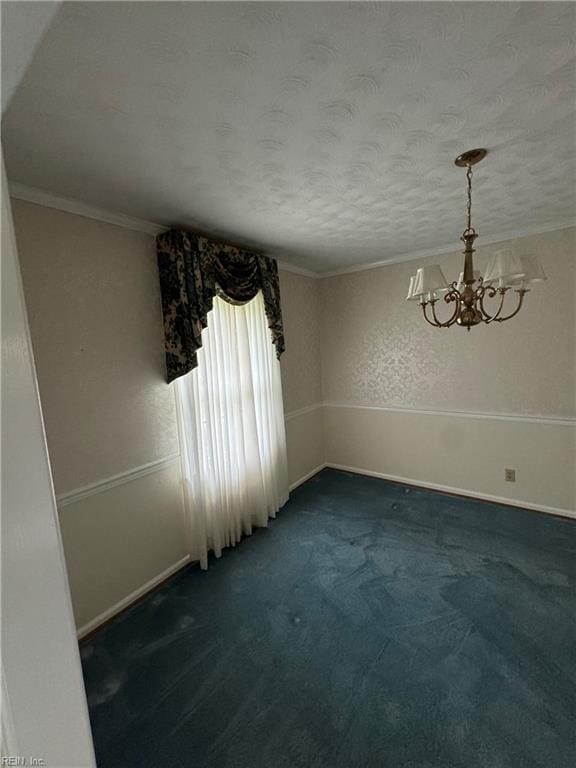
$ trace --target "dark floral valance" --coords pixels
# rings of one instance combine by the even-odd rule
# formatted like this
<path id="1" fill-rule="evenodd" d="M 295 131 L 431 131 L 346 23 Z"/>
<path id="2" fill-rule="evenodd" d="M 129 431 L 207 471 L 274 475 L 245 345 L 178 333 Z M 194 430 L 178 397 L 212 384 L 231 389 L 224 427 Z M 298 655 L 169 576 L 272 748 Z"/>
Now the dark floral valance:
<path id="1" fill-rule="evenodd" d="M 206 325 L 215 294 L 233 304 L 247 304 L 261 289 L 271 335 L 278 359 L 284 350 L 284 339 L 281 310 L 278 271 L 275 260 L 237 247 L 212 241 L 204 237 L 180 230 L 171 230 L 157 236 L 157 250 L 164 322 L 167 381 L 170 382 L 197 367 L 197 351 L 202 346 L 201 333 Z"/>

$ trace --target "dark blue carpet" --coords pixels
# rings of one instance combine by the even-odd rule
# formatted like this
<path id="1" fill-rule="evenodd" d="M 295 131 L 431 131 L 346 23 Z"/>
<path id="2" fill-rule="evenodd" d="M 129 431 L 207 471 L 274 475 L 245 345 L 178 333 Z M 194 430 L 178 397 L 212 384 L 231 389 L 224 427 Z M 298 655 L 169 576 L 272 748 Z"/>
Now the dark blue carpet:
<path id="1" fill-rule="evenodd" d="M 576 763 L 576 523 L 536 513 L 468 500 L 326 469 L 295 492 L 277 519 L 212 564 L 207 573 L 192 567 L 98 633 L 81 648 L 98 768 L 545 768 L 572 768 Z"/>

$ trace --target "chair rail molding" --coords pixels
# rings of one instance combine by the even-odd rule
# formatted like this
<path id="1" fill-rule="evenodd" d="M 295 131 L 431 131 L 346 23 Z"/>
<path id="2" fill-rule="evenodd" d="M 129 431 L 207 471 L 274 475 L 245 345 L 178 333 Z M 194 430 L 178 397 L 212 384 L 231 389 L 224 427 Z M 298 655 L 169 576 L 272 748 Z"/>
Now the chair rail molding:
<path id="1" fill-rule="evenodd" d="M 63 507 L 81 500 L 85 498 L 108 490 L 122 484 L 130 482 L 139 478 L 165 469 L 177 463 L 180 458 L 180 454 L 174 454 L 165 458 L 141 465 L 93 483 L 61 494 L 56 497 L 58 507 Z"/>
<path id="2" fill-rule="evenodd" d="M 290 412 L 285 413 L 285 420 L 288 421 L 298 417 L 315 411 L 323 407 L 323 403 L 319 402 L 308 405 Z"/>
<path id="3" fill-rule="evenodd" d="M 369 410 L 409 414 L 482 419 L 532 423 L 551 424 L 558 426 L 576 426 L 576 417 L 568 417 L 553 415 L 537 415 L 518 413 L 505 413 L 484 411 L 480 412 L 472 411 L 454 411 L 435 409 L 424 409 L 414 407 L 346 402 L 337 402 L 325 401 L 321 405 L 325 407 L 344 409 Z"/>
<path id="4" fill-rule="evenodd" d="M 101 493 L 120 485 L 131 482 L 147 475 L 163 470 L 180 462 L 180 454 L 176 453 L 154 461 L 131 468 L 122 472 L 60 494 L 56 498 L 57 504 L 59 508 L 70 505 L 90 496 Z M 316 403 L 285 414 L 285 420 L 288 421 L 298 417 L 315 411 L 322 408 L 322 403 Z M 293 487 L 295 487 L 307 478 L 297 480 Z M 316 473 L 316 468 L 309 476 Z"/>

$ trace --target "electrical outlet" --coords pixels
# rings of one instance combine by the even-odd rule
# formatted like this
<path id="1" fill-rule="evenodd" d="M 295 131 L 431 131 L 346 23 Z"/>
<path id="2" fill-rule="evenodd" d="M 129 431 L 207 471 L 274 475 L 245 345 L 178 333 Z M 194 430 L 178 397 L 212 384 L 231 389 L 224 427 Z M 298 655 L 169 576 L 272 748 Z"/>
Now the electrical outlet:
<path id="1" fill-rule="evenodd" d="M 505 471 L 505 481 L 510 482 L 516 482 L 516 469 L 506 468 Z"/>

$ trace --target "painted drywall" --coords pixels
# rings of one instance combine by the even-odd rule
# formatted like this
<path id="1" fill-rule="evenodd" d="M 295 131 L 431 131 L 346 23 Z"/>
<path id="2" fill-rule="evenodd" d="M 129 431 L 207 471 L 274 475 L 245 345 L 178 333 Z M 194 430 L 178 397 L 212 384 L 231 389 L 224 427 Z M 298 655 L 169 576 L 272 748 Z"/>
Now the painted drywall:
<path id="1" fill-rule="evenodd" d="M 41 2 L 28 3 L 16 2 L 3 2 L 0 7 L 1 49 L 2 59 L 2 77 L 1 100 L 3 114 L 7 109 L 11 100 L 33 59 L 35 53 L 61 5 L 60 0 L 53 2 L 48 0 Z"/>
<path id="2" fill-rule="evenodd" d="M 558 514 L 575 510 L 575 434 L 574 425 L 460 416 L 387 411 L 362 408 L 325 406 L 324 410 L 325 450 L 330 465 L 372 473 L 400 481 L 498 500 L 508 500 Z M 516 468 L 516 483 L 505 482 L 504 467 Z"/>
<path id="3" fill-rule="evenodd" d="M 2 164 L 2 549 L 2 755 L 37 757 L 48 768 L 92 768 L 95 763 L 66 572 L 64 561 L 35 369 L 6 183 Z"/>
<path id="4" fill-rule="evenodd" d="M 135 592 L 144 584 L 173 566 L 187 555 L 181 494 L 179 465 L 175 463 L 113 487 L 106 488 L 60 508 L 61 526 L 77 626 L 81 629 L 87 626 L 95 617 L 103 615 L 114 605 Z"/>
<path id="5" fill-rule="evenodd" d="M 153 236 L 59 210 L 13 200 L 16 234 L 21 254 L 23 278 L 56 492 L 60 502 L 60 517 L 77 626 L 82 629 L 184 558 L 184 529 L 178 462 L 166 466 L 179 452 L 173 386 L 164 382 L 163 333 L 154 241 Z M 287 350 L 281 364 L 286 409 L 298 413 L 287 421 L 289 481 L 292 486 L 323 461 L 322 419 L 319 412 L 298 412 L 320 400 L 318 282 L 307 277 L 281 272 L 281 283 Z"/>
<path id="6" fill-rule="evenodd" d="M 325 461 L 324 422 L 322 410 L 322 405 L 314 407 L 296 413 L 286 420 L 286 428 L 289 471 L 289 481 L 292 489 L 304 479 L 310 476 L 320 469 Z"/>
<path id="7" fill-rule="evenodd" d="M 421 262 L 410 262 L 321 280 L 322 393 L 324 402 L 341 407 L 325 407 L 326 461 L 403 477 L 416 482 L 425 481 L 538 505 L 574 510 L 576 389 L 575 252 L 575 228 L 508 241 L 505 246 L 518 253 L 537 253 L 549 278 L 530 292 L 521 313 L 509 322 L 471 329 L 435 329 L 426 324 L 417 305 L 403 300 L 410 276 Z M 421 261 L 440 264 L 449 280 L 458 276 L 463 257 L 456 253 Z M 477 264 L 481 269 L 498 245 L 478 247 Z M 409 412 L 415 409 L 463 413 L 456 417 L 440 413 L 429 417 Z M 518 469 L 516 484 L 503 482 L 505 466 Z M 477 419 L 473 414 L 517 416 L 517 420 Z M 396 409 L 396 413 L 348 407 L 361 405 L 379 409 Z M 522 418 L 541 417 L 526 424 Z M 439 313 L 448 314 L 447 308 L 440 306 Z"/>

